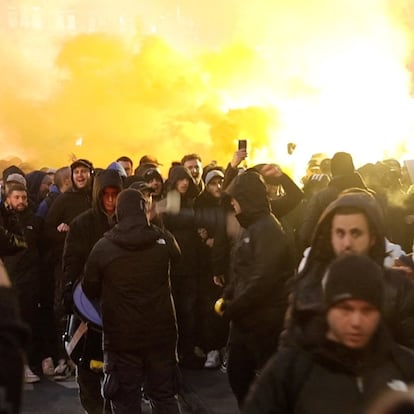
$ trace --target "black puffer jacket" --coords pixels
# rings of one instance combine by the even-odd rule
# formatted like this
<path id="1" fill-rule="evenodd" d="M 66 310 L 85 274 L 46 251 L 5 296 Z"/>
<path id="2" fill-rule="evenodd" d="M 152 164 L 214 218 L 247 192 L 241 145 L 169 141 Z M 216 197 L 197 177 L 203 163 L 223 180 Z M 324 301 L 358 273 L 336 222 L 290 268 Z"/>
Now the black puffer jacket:
<path id="1" fill-rule="evenodd" d="M 59 232 L 56 228 L 62 223 L 71 224 L 72 220 L 77 216 L 91 207 L 91 198 L 90 191 L 76 190 L 71 189 L 59 195 L 49 210 L 46 216 L 44 226 L 44 234 L 47 239 L 56 246 L 63 248 L 64 243 L 67 232 Z"/>
<path id="2" fill-rule="evenodd" d="M 133 193 L 128 202 L 133 206 L 139 206 L 140 202 L 131 199 L 141 197 L 138 191 L 128 188 L 120 194 L 117 207 L 119 223 L 96 244 L 89 256 L 82 285 L 86 295 L 92 299 L 100 298 L 102 303 L 104 342 L 104 350 L 120 352 L 135 352 L 165 344 L 175 344 L 177 336 L 175 314 L 170 289 L 169 269 L 171 261 L 177 259 L 179 248 L 171 234 L 149 224 L 144 213 L 120 217 L 119 207 L 124 201 L 123 193 Z"/>
<path id="3" fill-rule="evenodd" d="M 262 177 L 255 172 L 247 172 L 237 177 L 231 194 L 240 204 L 242 212 L 236 216 L 242 226 L 246 229 L 242 237 L 235 247 L 231 268 L 230 284 L 225 288 L 224 300 L 226 304 L 224 314 L 240 332 L 244 332 L 249 335 L 257 335 L 273 339 L 279 335 L 283 321 L 287 298 L 286 282 L 293 275 L 293 263 L 288 241 L 277 219 L 271 214 L 265 186 Z"/>
<path id="4" fill-rule="evenodd" d="M 39 230 L 37 221 L 33 212 L 30 208 L 26 208 L 23 212 L 17 212 L 8 208 L 8 214 L 5 218 L 5 226 L 10 233 L 17 235 L 22 231 L 27 244 L 27 248 L 21 250 L 10 256 L 4 257 L 4 262 L 8 271 L 13 284 L 18 290 L 20 296 L 23 292 L 30 294 L 37 298 L 39 286 Z"/>
<path id="5" fill-rule="evenodd" d="M 27 242 L 24 235 L 24 229 L 23 225 L 19 221 L 19 216 L 17 213 L 10 210 L 3 204 L 5 203 L 0 202 L 0 257 L 12 255 L 27 248 L 28 247 Z M 10 226 L 10 221 L 12 221 L 14 225 Z M 14 217 L 11 220 L 10 214 Z"/>
<path id="6" fill-rule="evenodd" d="M 292 298 L 288 315 L 288 329 L 283 339 L 292 339 L 302 335 L 305 331 L 312 330 L 312 320 L 319 317 L 322 311 L 322 281 L 330 262 L 335 258 L 330 239 L 330 231 L 332 219 L 337 209 L 346 206 L 352 206 L 357 207 L 364 212 L 370 223 L 370 228 L 374 230 L 375 244 L 370 248 L 369 256 L 382 266 L 386 253 L 383 221 L 381 212 L 375 199 L 364 193 L 350 193 L 342 195 L 329 205 L 322 216 L 316 228 L 312 246 L 304 268 L 297 276 L 292 289 Z M 408 278 L 398 271 L 393 269 L 384 269 L 384 276 L 387 288 L 384 314 L 384 318 L 392 333 L 394 338 L 398 343 L 414 349 L 414 285 Z"/>
<path id="7" fill-rule="evenodd" d="M 362 350 L 353 350 L 319 337 L 319 344 L 312 349 L 305 349 L 301 347 L 283 348 L 269 361 L 251 390 L 244 407 L 243 414 L 274 414 L 278 413 L 291 414 L 360 414 L 382 393 L 393 386 L 411 384 L 414 379 L 414 355 L 413 351 L 395 344 L 385 330 L 380 328 L 368 349 Z"/>

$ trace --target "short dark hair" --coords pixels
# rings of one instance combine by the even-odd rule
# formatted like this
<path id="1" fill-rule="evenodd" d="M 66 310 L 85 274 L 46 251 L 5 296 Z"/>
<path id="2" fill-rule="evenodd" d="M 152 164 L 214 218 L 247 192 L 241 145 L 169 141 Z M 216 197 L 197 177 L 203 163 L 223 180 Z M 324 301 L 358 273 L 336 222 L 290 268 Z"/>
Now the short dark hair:
<path id="1" fill-rule="evenodd" d="M 64 183 L 65 178 L 69 178 L 70 180 L 71 175 L 71 171 L 69 166 L 65 166 L 56 170 L 54 180 L 56 186 L 60 189 L 61 189 Z"/>
<path id="2" fill-rule="evenodd" d="M 126 162 L 130 162 L 132 166 L 133 164 L 133 163 L 132 159 L 127 156 L 123 156 L 119 157 L 116 161 L 117 162 L 121 161 Z"/>
<path id="3" fill-rule="evenodd" d="M 188 154 L 184 155 L 184 156 L 181 161 L 181 164 L 184 165 L 184 163 L 190 160 L 196 159 L 202 162 L 201 156 L 196 153 L 190 153 L 192 154 Z"/>
<path id="4" fill-rule="evenodd" d="M 15 182 L 11 183 L 9 181 L 9 184 L 7 190 L 6 196 L 8 196 L 14 191 L 24 191 L 27 193 L 28 193 L 27 189 L 23 184 Z"/>

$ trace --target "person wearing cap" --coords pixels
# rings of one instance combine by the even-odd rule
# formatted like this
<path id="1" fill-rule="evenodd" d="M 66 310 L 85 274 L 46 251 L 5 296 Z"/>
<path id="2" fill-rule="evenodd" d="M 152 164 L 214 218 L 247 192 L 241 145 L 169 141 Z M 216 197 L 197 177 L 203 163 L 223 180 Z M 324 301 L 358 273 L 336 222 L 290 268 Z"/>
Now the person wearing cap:
<path id="1" fill-rule="evenodd" d="M 7 192 L 9 186 L 16 183 L 19 183 L 26 187 L 27 187 L 27 182 L 26 177 L 21 174 L 17 173 L 13 173 L 9 175 L 8 175 L 6 180 L 5 183 L 5 191 Z"/>
<path id="2" fill-rule="evenodd" d="M 102 389 L 103 396 L 111 402 L 112 413 L 140 413 L 142 389 L 148 397 L 154 412 L 160 413 L 179 414 L 176 347 L 177 329 L 169 275 L 170 263 L 179 257 L 179 248 L 174 238 L 170 233 L 150 224 L 148 220 L 149 200 L 136 189 L 129 188 L 122 191 L 118 197 L 116 207 L 117 224 L 101 238 L 93 248 L 87 261 L 82 286 L 85 293 L 91 300 L 99 299 L 102 304 L 104 367 L 104 381 Z"/>
<path id="3" fill-rule="evenodd" d="M 91 162 L 85 159 L 77 159 L 70 165 L 71 171 L 72 188 L 68 189 L 65 193 L 59 195 L 49 210 L 45 220 L 45 233 L 48 238 L 63 247 L 64 240 L 69 229 L 70 222 L 79 214 L 91 207 L 92 197 L 92 188 L 94 168 Z"/>
<path id="4" fill-rule="evenodd" d="M 2 182 L 4 186 L 5 187 L 8 180 L 8 177 L 12 174 L 17 174 L 22 177 L 16 177 L 15 181 L 25 185 L 26 186 L 25 178 L 25 174 L 22 169 L 18 167 L 15 165 L 11 165 L 3 170 L 2 175 Z M 2 187 L 2 196 L 3 198 L 6 192 L 6 189 Z M 24 181 L 20 178 L 23 177 Z"/>
<path id="5" fill-rule="evenodd" d="M 280 333 L 283 328 L 284 315 L 287 305 L 287 281 L 293 276 L 294 264 L 290 243 L 280 223 L 271 212 L 267 189 L 262 175 L 254 170 L 248 170 L 234 179 L 232 187 L 228 189 L 237 220 L 244 230 L 241 237 L 237 240 L 231 256 L 230 275 L 224 289 L 223 299 L 215 310 L 230 322 L 230 332 L 228 344 L 228 357 L 227 372 L 230 385 L 239 405 L 242 406 L 250 385 L 253 381 L 257 373 L 276 350 Z"/>
<path id="6" fill-rule="evenodd" d="M 151 155 L 145 155 L 140 158 L 139 165 L 140 166 L 147 164 L 152 164 L 156 166 L 157 167 L 162 165 L 158 160 L 157 158 Z"/>
<path id="7" fill-rule="evenodd" d="M 142 177 L 144 174 L 148 169 L 157 168 L 162 165 L 157 159 L 157 158 L 151 155 L 145 155 L 140 158 L 140 159 L 138 167 L 134 170 L 134 175 L 139 176 L 137 177 Z"/>
<path id="8" fill-rule="evenodd" d="M 302 247 L 305 248 L 310 245 L 314 229 L 323 211 L 330 203 L 336 199 L 340 192 L 350 188 L 355 188 L 368 189 L 362 178 L 355 169 L 351 154 L 344 152 L 336 152 L 331 159 L 331 169 L 332 177 L 327 186 L 323 189 L 313 195 L 307 202 L 299 232 L 300 240 Z"/>
<path id="9" fill-rule="evenodd" d="M 377 263 L 384 268 L 384 280 L 386 284 L 388 293 L 384 307 L 384 319 L 396 341 L 402 345 L 414 349 L 414 285 L 402 272 L 384 266 L 384 259 L 387 255 L 384 232 L 384 224 L 382 211 L 375 197 L 369 192 L 359 189 L 352 189 L 343 193 L 325 209 L 316 227 L 311 247 L 308 255 L 299 268 L 297 276 L 291 286 L 291 292 L 289 309 L 287 314 L 286 329 L 282 337 L 284 343 L 294 342 L 296 337 L 304 331 L 311 329 L 313 322 L 318 316 L 323 308 L 322 303 L 322 290 L 323 280 L 326 270 L 332 261 L 343 254 L 355 254 L 369 256 Z"/>
<path id="10" fill-rule="evenodd" d="M 50 263 L 55 266 L 53 270 L 56 289 L 55 295 L 58 299 L 58 302 L 62 302 L 62 297 L 64 288 L 63 283 L 62 256 L 66 237 L 73 219 L 81 213 L 89 209 L 92 203 L 92 188 L 93 178 L 95 171 L 92 163 L 86 159 L 76 159 L 70 166 L 70 177 L 71 185 L 68 189 L 67 185 L 61 188 L 67 190 L 53 197 L 53 202 L 48 207 L 46 215 L 44 219 L 43 230 L 44 242 L 51 246 L 52 250 L 50 254 L 56 259 Z M 59 371 L 67 371 L 66 366 L 62 367 Z M 59 372 L 59 378 L 63 377 Z M 63 313 L 59 310 L 58 314 Z"/>
<path id="11" fill-rule="evenodd" d="M 78 215 L 91 207 L 92 199 L 92 187 L 94 172 L 94 168 L 91 162 L 85 159 L 77 159 L 70 165 L 72 186 L 63 193 L 59 195 L 50 207 L 45 218 L 44 227 L 44 234 L 47 239 L 56 246 L 57 252 L 57 257 L 61 258 L 65 240 L 71 221 Z M 60 280 L 59 276 L 56 280 Z"/>
<path id="12" fill-rule="evenodd" d="M 144 181 L 152 188 L 152 193 L 153 201 L 158 202 L 156 201 L 160 201 L 163 196 L 164 182 L 164 181 L 160 172 L 157 168 L 148 168 L 150 169 L 146 170 L 142 177 L 143 177 Z"/>
<path id="13" fill-rule="evenodd" d="M 270 413 L 301 414 L 349 414 L 365 412 L 366 408 L 379 396 L 387 390 L 393 389 L 408 390 L 408 385 L 414 381 L 414 352 L 397 344 L 389 333 L 383 317 L 383 312 L 386 295 L 383 270 L 375 261 L 366 256 L 348 254 L 335 259 L 330 265 L 324 278 L 324 286 L 322 298 L 324 310 L 317 324 L 303 335 L 300 342 L 282 349 L 273 356 L 257 379 L 250 391 L 242 412 L 244 414 Z"/>

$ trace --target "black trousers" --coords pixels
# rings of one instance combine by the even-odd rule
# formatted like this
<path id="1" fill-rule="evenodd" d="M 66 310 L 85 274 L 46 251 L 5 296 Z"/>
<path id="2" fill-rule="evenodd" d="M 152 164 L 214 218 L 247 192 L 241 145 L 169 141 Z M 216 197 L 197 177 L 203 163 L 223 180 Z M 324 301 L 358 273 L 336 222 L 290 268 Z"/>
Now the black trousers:
<path id="1" fill-rule="evenodd" d="M 89 369 L 78 365 L 77 368 L 77 377 L 76 377 L 79 387 L 79 395 L 82 407 L 89 414 L 94 414 L 111 413 L 110 407 L 108 402 L 105 402 L 101 394 L 101 385 L 104 377 L 102 372 L 94 372 Z"/>
<path id="2" fill-rule="evenodd" d="M 198 289 L 197 286 L 198 281 L 196 275 L 186 275 L 171 275 L 171 281 L 172 293 L 174 301 L 176 312 L 178 331 L 178 352 L 180 359 L 190 356 L 194 354 L 194 348 L 196 344 L 196 310 Z"/>
<path id="3" fill-rule="evenodd" d="M 251 385 L 261 369 L 277 349 L 277 340 L 278 336 L 269 329 L 269 336 L 261 335 L 257 335 L 240 331 L 231 323 L 228 348 L 228 355 L 227 372 L 230 385 L 240 407 L 242 406 Z"/>
<path id="4" fill-rule="evenodd" d="M 105 375 L 103 387 L 103 396 L 110 401 L 113 414 L 141 414 L 141 393 L 142 389 L 150 400 L 153 414 L 180 414 L 180 409 L 178 401 L 178 375 L 177 362 L 174 343 L 174 346 L 155 348 L 136 353 L 130 353 L 104 352 L 104 371 Z"/>

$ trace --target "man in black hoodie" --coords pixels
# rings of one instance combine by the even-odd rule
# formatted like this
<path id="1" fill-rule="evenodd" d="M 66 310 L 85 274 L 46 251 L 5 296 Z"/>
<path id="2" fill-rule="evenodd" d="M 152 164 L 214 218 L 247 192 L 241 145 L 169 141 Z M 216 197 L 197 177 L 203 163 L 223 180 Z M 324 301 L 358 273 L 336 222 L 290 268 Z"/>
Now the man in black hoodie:
<path id="1" fill-rule="evenodd" d="M 81 213 L 89 209 L 92 203 L 92 189 L 94 172 L 94 168 L 91 162 L 85 159 L 77 159 L 70 165 L 71 173 L 72 188 L 63 193 L 58 196 L 50 207 L 45 218 L 44 225 L 44 236 L 47 242 L 52 246 L 53 252 L 53 256 L 57 258 L 55 265 L 55 282 L 58 289 L 57 295 L 61 295 L 59 288 L 63 287 L 62 262 L 62 256 L 66 237 L 73 219 Z"/>
<path id="2" fill-rule="evenodd" d="M 205 363 L 204 358 L 198 356 L 194 351 L 196 344 L 196 317 L 195 312 L 197 301 L 199 273 L 200 268 L 199 257 L 201 241 L 198 235 L 194 212 L 194 200 L 198 196 L 199 191 L 190 171 L 185 166 L 175 166 L 170 169 L 166 187 L 167 194 L 176 194 L 180 201 L 180 210 L 178 214 L 164 213 L 162 217 L 165 228 L 173 234 L 181 250 L 181 257 L 173 265 L 171 269 L 171 282 L 173 295 L 176 308 L 179 334 L 178 351 L 180 365 L 186 368 L 195 369 L 201 369 Z"/>
<path id="3" fill-rule="evenodd" d="M 176 414 L 180 412 L 177 397 L 178 390 L 176 349 L 177 331 L 174 308 L 171 294 L 169 274 L 170 263 L 179 256 L 179 249 L 173 235 L 148 223 L 148 200 L 136 189 L 125 189 L 118 197 L 116 211 L 118 223 L 115 227 L 104 235 L 94 247 L 88 259 L 82 284 L 85 293 L 91 300 L 100 299 L 102 304 L 104 361 L 105 378 L 103 388 L 103 396 L 110 400 L 113 413 L 141 412 L 141 386 L 149 398 L 154 412 Z"/>
<path id="4" fill-rule="evenodd" d="M 262 176 L 251 169 L 235 178 L 230 192 L 237 219 L 245 230 L 234 249 L 231 262 L 230 279 L 225 288 L 220 312 L 230 321 L 229 353 L 227 369 L 230 385 L 241 407 L 250 385 L 263 365 L 277 348 L 278 338 L 283 326 L 284 316 L 287 304 L 287 291 L 285 284 L 293 274 L 294 264 L 289 242 L 279 222 L 271 212 L 266 186 Z"/>
<path id="5" fill-rule="evenodd" d="M 73 285 L 81 279 L 87 258 L 95 243 L 102 237 L 104 233 L 112 228 L 116 223 L 115 212 L 116 199 L 122 188 L 122 179 L 116 170 L 104 170 L 95 177 L 93 188 L 92 207 L 75 218 L 72 222 L 66 238 L 63 256 L 63 267 L 64 281 L 66 286 L 64 299 L 67 311 L 71 314 Z M 100 392 L 102 373 L 91 371 L 90 366 L 90 360 L 102 361 L 102 337 L 101 333 L 89 328 L 78 345 L 77 350 L 81 349 L 80 353 L 71 356 L 77 364 L 77 378 L 79 386 L 81 403 L 88 413 L 102 413 L 104 402 Z"/>

